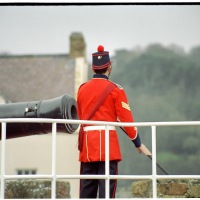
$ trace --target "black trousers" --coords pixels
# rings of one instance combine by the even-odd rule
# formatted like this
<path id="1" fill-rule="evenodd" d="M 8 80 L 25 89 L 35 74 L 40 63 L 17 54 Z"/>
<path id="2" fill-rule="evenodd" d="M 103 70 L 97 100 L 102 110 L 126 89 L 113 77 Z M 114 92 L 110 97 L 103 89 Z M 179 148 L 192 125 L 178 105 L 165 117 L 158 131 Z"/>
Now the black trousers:
<path id="1" fill-rule="evenodd" d="M 97 198 L 97 192 L 98 194 L 98 198 L 105 198 L 105 180 L 103 179 L 80 179 L 80 193 L 79 197 L 82 198 Z M 105 173 L 105 162 L 86 162 L 88 163 L 81 162 L 81 166 L 80 173 L 82 175 L 104 175 Z M 110 175 L 117 175 L 118 173 L 118 161 L 110 161 Z M 110 180 L 110 198 L 115 198 L 115 194 L 117 185 L 117 180 Z"/>

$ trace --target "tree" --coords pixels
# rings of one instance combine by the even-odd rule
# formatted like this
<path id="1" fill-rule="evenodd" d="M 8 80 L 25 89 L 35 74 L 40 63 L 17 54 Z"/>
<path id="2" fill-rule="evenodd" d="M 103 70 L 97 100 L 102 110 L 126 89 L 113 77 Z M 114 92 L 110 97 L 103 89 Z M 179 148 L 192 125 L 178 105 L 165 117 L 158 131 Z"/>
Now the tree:
<path id="1" fill-rule="evenodd" d="M 112 81 L 119 83 L 126 90 L 130 105 L 132 109 L 136 122 L 151 121 L 181 121 L 200 120 L 200 114 L 199 110 L 200 104 L 200 96 L 199 89 L 200 81 L 199 77 L 200 71 L 200 47 L 195 47 L 187 54 L 179 48 L 164 47 L 160 44 L 152 44 L 142 51 L 133 50 L 129 51 L 127 50 L 117 51 L 113 59 L 113 71 L 111 77 Z M 199 160 L 199 144 L 198 140 L 200 131 L 198 127 L 161 127 L 157 129 L 157 148 L 159 161 L 171 169 L 170 166 L 173 167 L 173 174 L 187 174 L 193 170 L 190 161 Z M 120 164 L 120 173 L 142 174 L 149 173 L 150 167 L 146 158 L 133 154 L 129 143 L 120 135 L 120 142 L 128 159 L 125 159 L 125 163 Z M 138 128 L 144 142 L 151 146 L 151 137 L 149 128 Z M 195 164 L 195 173 L 200 173 L 199 168 Z M 134 163 L 134 169 L 131 167 Z"/>

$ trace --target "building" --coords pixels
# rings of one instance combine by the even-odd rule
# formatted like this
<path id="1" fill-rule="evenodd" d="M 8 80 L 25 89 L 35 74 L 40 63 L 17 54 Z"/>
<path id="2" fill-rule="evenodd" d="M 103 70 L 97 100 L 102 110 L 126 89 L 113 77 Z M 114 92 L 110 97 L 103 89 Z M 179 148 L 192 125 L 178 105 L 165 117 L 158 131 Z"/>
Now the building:
<path id="1" fill-rule="evenodd" d="M 25 102 L 51 99 L 66 94 L 72 97 L 76 98 L 77 89 L 81 83 L 87 81 L 88 67 L 85 55 L 86 45 L 83 37 L 81 33 L 72 33 L 70 36 L 70 50 L 69 54 L 57 55 L 0 55 L 0 103 L 19 102 Z M 6 142 L 6 175 L 23 174 L 51 174 L 51 151 L 52 139 L 51 134 L 46 134 L 44 135 L 38 135 L 9 139 Z M 57 160 L 56 171 L 58 175 L 69 174 L 79 174 L 79 168 L 77 142 L 77 133 L 69 134 L 63 133 L 59 133 L 57 137 Z M 71 184 L 71 194 L 72 198 L 77 198 L 78 194 L 79 180 L 68 180 Z"/>

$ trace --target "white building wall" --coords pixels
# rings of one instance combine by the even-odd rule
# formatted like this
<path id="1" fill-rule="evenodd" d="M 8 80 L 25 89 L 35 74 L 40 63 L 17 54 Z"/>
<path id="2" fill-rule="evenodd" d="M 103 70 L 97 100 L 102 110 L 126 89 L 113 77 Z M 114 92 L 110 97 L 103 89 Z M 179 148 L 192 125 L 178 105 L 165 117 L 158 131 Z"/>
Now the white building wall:
<path id="1" fill-rule="evenodd" d="M 52 149 L 51 151 L 52 139 L 51 134 L 47 134 L 43 135 L 39 135 L 10 139 L 6 140 L 6 161 L 5 165 L 6 169 L 6 175 L 14 175 L 17 173 L 17 169 L 36 169 L 37 174 L 51 174 L 51 169 L 52 159 L 51 155 Z M 57 133 L 56 164 L 57 162 L 56 168 L 56 172 L 58 175 L 77 174 L 78 176 L 80 169 L 80 164 L 78 160 L 77 137 L 77 133 L 71 134 Z M 78 198 L 79 192 L 79 180 L 73 179 L 75 180 L 66 180 L 70 182 L 71 189 L 70 193 L 72 198 Z"/>
<path id="2" fill-rule="evenodd" d="M 51 174 L 51 152 L 52 138 L 50 133 L 45 135 L 39 135 L 17 138 L 6 140 L 6 175 L 13 175 L 17 174 L 17 170 L 22 169 L 35 169 L 37 174 Z M 80 164 L 78 160 L 78 149 L 77 144 L 78 136 L 77 132 L 72 134 L 58 133 L 57 138 L 57 159 L 56 172 L 58 175 L 75 174 L 79 175 L 80 169 Z M 74 97 L 76 100 L 77 91 L 80 85 L 88 80 L 88 65 L 84 57 L 76 57 L 75 60 L 75 68 L 74 91 L 75 95 Z M 70 192 L 72 198 L 78 198 L 79 194 L 79 180 L 73 179 L 74 180 L 69 180 L 71 189 Z M 0 102 L 5 103 L 1 98 Z"/>
<path id="3" fill-rule="evenodd" d="M 6 102 L 4 98 L 0 95 L 0 104 L 5 104 Z"/>
<path id="4" fill-rule="evenodd" d="M 74 86 L 75 94 L 75 99 L 77 96 L 77 92 L 80 85 L 88 80 L 88 64 L 85 59 L 84 57 L 78 57 L 76 58 L 75 59 L 75 78 L 74 82 L 75 88 Z"/>

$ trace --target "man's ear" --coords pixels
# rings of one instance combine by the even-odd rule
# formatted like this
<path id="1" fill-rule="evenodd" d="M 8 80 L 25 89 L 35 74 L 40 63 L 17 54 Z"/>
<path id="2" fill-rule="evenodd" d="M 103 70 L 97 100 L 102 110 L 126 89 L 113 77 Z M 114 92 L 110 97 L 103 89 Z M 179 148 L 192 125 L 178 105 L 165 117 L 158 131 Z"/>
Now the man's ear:
<path id="1" fill-rule="evenodd" d="M 108 72 L 111 72 L 112 68 L 111 64 L 108 68 Z"/>

